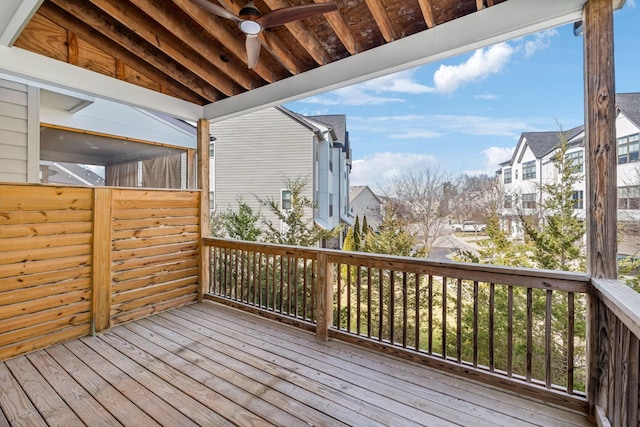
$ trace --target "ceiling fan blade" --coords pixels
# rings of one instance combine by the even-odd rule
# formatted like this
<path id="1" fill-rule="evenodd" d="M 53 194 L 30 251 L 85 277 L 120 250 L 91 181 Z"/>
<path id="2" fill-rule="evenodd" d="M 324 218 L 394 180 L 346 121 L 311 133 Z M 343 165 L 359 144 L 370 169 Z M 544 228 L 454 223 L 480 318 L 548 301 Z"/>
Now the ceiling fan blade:
<path id="1" fill-rule="evenodd" d="M 249 69 L 254 69 L 258 62 L 260 53 L 261 45 L 260 41 L 257 35 L 247 34 L 246 39 L 247 65 Z"/>
<path id="2" fill-rule="evenodd" d="M 264 28 L 266 28 L 281 25 L 302 19 L 338 10 L 337 4 L 333 3 L 319 3 L 317 4 L 312 4 L 288 7 L 277 9 L 258 18 L 255 20 Z"/>
<path id="3" fill-rule="evenodd" d="M 221 6 L 214 4 L 207 0 L 191 0 L 209 12 L 218 16 L 229 19 L 237 23 L 241 22 L 241 19 Z"/>

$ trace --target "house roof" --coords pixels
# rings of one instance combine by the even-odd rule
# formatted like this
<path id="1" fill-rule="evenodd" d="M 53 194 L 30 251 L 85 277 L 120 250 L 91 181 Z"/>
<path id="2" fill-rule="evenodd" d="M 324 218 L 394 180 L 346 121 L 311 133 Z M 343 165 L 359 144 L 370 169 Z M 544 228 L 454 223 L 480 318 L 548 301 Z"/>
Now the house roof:
<path id="1" fill-rule="evenodd" d="M 640 127 L 640 93 L 620 93 L 616 95 L 616 103 L 618 110 L 622 113 L 637 126 Z"/>
<path id="2" fill-rule="evenodd" d="M 520 137 L 518 143 L 510 161 L 501 163 L 500 166 L 514 165 L 519 152 L 521 158 L 522 154 L 520 148 L 524 142 L 529 147 L 536 158 L 540 159 L 555 149 L 560 144 L 559 131 L 545 131 L 543 132 L 523 132 Z M 567 140 L 571 140 L 581 133 L 584 129 L 584 126 L 579 126 L 563 132 L 564 136 Z"/>
<path id="3" fill-rule="evenodd" d="M 0 8 L 0 72 L 63 89 L 134 105 L 189 120 L 204 118 L 214 122 L 435 61 L 581 19 L 585 0 L 475 0 L 332 0 L 338 7 L 337 11 L 266 29 L 259 37 L 262 48 L 258 65 L 252 70 L 248 69 L 244 35 L 233 20 L 218 17 L 206 12 L 193 0 L 154 1 L 146 0 L 3 0 Z M 255 0 L 255 5 L 262 14 L 288 6 L 313 4 L 310 0 Z M 206 0 L 237 15 L 245 1 Z M 614 8 L 620 8 L 625 0 L 614 0 Z"/>
<path id="4" fill-rule="evenodd" d="M 370 192 L 378 201 L 378 202 L 382 203 L 382 201 L 380 197 L 373 192 L 369 186 L 363 185 L 361 186 L 350 186 L 349 191 L 349 200 L 350 202 L 354 200 L 365 190 Z"/>
<path id="5" fill-rule="evenodd" d="M 330 127 L 336 136 L 336 142 L 341 144 L 342 151 L 349 154 L 350 152 L 350 147 L 349 134 L 347 130 L 346 119 L 346 115 L 342 114 L 336 114 L 332 115 L 327 115 L 307 116 L 309 119 L 316 120 Z"/>

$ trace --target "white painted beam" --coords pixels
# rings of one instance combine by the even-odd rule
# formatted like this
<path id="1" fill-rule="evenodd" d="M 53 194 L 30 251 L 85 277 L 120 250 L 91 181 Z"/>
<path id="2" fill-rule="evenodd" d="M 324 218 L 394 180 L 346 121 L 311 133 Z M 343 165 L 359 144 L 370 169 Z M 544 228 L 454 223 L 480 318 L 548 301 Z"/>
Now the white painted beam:
<path id="1" fill-rule="evenodd" d="M 141 108 L 166 114 L 177 118 L 194 121 L 203 117 L 203 107 L 198 105 L 123 81 L 56 60 L 15 47 L 0 46 L 0 72 L 12 76 L 57 88 L 114 101 Z"/>
<path id="2" fill-rule="evenodd" d="M 29 21 L 35 13 L 44 0 L 2 0 L 0 7 L 0 45 L 5 46 L 11 46 L 15 41 L 24 27 Z"/>

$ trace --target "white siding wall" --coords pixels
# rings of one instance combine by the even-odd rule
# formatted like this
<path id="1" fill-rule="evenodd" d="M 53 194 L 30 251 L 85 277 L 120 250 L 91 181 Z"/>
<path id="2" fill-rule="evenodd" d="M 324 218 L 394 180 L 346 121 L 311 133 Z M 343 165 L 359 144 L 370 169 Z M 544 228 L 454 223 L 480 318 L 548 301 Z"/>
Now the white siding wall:
<path id="1" fill-rule="evenodd" d="M 38 111 L 39 107 L 38 94 L 38 89 L 22 84 L 0 79 L 0 182 L 37 182 L 39 177 L 39 134 Z"/>
<path id="2" fill-rule="evenodd" d="M 617 186 L 619 187 L 623 186 L 640 185 L 639 179 L 640 177 L 640 162 L 634 162 L 632 163 L 622 164 L 618 165 L 617 176 Z M 619 114 L 616 121 L 616 134 L 617 138 L 637 134 L 640 130 L 638 127 L 637 127 L 623 115 Z"/>
<path id="3" fill-rule="evenodd" d="M 275 224 L 276 218 L 259 206 L 256 197 L 265 198 L 271 197 L 279 200 L 284 177 L 294 179 L 301 176 L 307 179 L 306 195 L 313 200 L 313 132 L 276 108 L 270 108 L 243 116 L 212 124 L 211 132 L 217 139 L 215 143 L 215 188 L 216 212 L 222 212 L 229 208 L 237 210 L 237 197 L 242 197 L 243 201 L 257 211 L 259 210 Z M 312 219 L 312 212 L 308 211 L 308 219 Z"/>
<path id="4" fill-rule="evenodd" d="M 360 224 L 361 226 L 365 215 L 367 219 L 367 225 L 371 227 L 376 231 L 381 222 L 381 206 L 379 201 L 372 192 L 364 188 L 351 202 L 350 206 L 353 212 L 354 217 L 359 217 Z"/>

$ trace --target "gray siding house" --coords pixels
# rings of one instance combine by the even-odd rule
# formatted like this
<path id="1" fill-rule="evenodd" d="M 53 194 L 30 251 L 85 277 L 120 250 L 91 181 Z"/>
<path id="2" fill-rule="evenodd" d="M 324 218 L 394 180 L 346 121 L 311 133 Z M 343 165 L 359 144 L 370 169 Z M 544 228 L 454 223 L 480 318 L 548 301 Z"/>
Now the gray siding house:
<path id="1" fill-rule="evenodd" d="M 305 195 L 313 200 L 316 208 L 307 212 L 308 219 L 324 229 L 332 229 L 343 223 L 350 224 L 352 219 L 348 208 L 350 163 L 351 159 L 345 116 L 326 116 L 304 117 L 281 107 L 273 107 L 212 124 L 211 132 L 215 140 L 210 151 L 211 207 L 214 213 L 237 209 L 240 199 L 276 225 L 277 217 L 261 207 L 257 199 L 272 198 L 279 201 L 282 207 L 282 196 L 288 192 L 284 181 L 301 177 L 306 180 Z"/>

